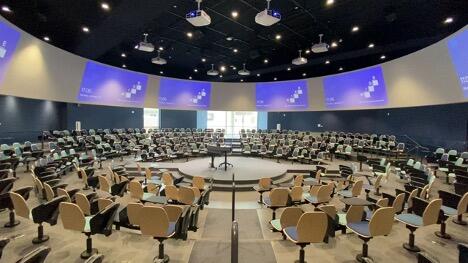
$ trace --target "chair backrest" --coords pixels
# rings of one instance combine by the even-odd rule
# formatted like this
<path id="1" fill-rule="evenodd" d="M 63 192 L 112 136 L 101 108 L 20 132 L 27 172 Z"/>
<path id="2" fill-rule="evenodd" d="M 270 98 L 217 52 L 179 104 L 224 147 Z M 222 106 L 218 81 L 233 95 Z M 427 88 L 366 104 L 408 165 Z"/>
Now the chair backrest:
<path id="1" fill-rule="evenodd" d="M 46 199 L 47 201 L 51 201 L 55 196 L 55 194 L 52 188 L 49 184 L 45 183 L 43 183 L 44 191 L 45 189 Z"/>
<path id="2" fill-rule="evenodd" d="M 323 185 L 322 187 L 321 185 L 317 193 L 317 201 L 321 203 L 330 201 L 331 197 L 331 192 L 332 194 L 333 188 L 330 186 L 332 185 Z"/>
<path id="3" fill-rule="evenodd" d="M 294 202 L 298 202 L 302 200 L 303 190 L 301 186 L 295 186 L 291 189 L 290 196 L 292 201 Z"/>
<path id="4" fill-rule="evenodd" d="M 175 200 L 173 201 L 179 200 L 179 190 L 176 186 L 172 185 L 166 185 L 165 190 L 165 196 L 166 196 L 168 200 Z"/>
<path id="5" fill-rule="evenodd" d="M 109 182 L 107 178 L 104 176 L 99 175 L 98 177 L 99 185 L 99 189 L 104 192 L 109 193 L 111 192 L 111 187 Z"/>
<path id="6" fill-rule="evenodd" d="M 303 180 L 303 175 L 296 175 L 296 177 L 294 179 L 294 186 L 302 186 Z"/>
<path id="7" fill-rule="evenodd" d="M 423 216 L 423 222 L 424 226 L 435 224 L 437 223 L 439 216 L 440 209 L 442 204 L 442 199 L 434 199 L 427 205 L 425 209 L 422 218 Z"/>
<path id="8" fill-rule="evenodd" d="M 67 198 L 66 202 L 71 202 L 71 199 L 68 193 L 65 189 L 59 188 L 57 188 L 57 196 L 65 196 Z"/>
<path id="9" fill-rule="evenodd" d="M 402 193 L 398 194 L 393 202 L 392 208 L 393 206 L 394 212 L 395 214 L 399 214 L 404 208 L 404 203 L 405 193 Z"/>
<path id="10" fill-rule="evenodd" d="M 147 180 L 151 180 L 152 178 L 152 173 L 150 168 L 148 167 L 146 168 L 145 169 L 145 176 Z M 140 173 L 141 175 L 141 172 Z"/>
<path id="11" fill-rule="evenodd" d="M 315 178 L 317 181 L 318 182 L 320 182 L 321 178 L 321 173 L 323 172 L 319 169 L 316 171 Z"/>
<path id="12" fill-rule="evenodd" d="M 289 207 L 285 208 L 281 215 L 280 220 L 281 228 L 283 229 L 287 227 L 293 226 L 297 226 L 297 224 L 301 216 L 304 212 L 301 208 L 297 207 Z"/>
<path id="13" fill-rule="evenodd" d="M 183 187 L 183 186 L 179 188 L 178 194 L 179 198 L 178 201 L 183 204 L 187 205 L 191 205 L 194 204 L 195 198 L 195 194 L 194 190 L 190 187 Z"/>
<path id="14" fill-rule="evenodd" d="M 327 215 L 323 212 L 308 212 L 301 215 L 297 227 L 298 243 L 319 243 L 323 241 L 325 236 L 328 225 L 328 220 Z"/>
<path id="15" fill-rule="evenodd" d="M 159 188 L 160 190 L 159 186 L 153 183 L 148 183 L 147 186 L 147 192 L 152 194 L 157 195 L 159 194 Z"/>
<path id="16" fill-rule="evenodd" d="M 457 206 L 457 214 L 460 215 L 461 215 L 467 212 L 468 202 L 468 192 L 466 192 L 461 199 Z"/>
<path id="17" fill-rule="evenodd" d="M 76 193 L 75 196 L 75 203 L 79 206 L 85 216 L 91 215 L 91 212 L 90 203 L 88 199 L 85 194 L 80 193 Z"/>
<path id="18" fill-rule="evenodd" d="M 195 188 L 196 187 L 201 190 L 204 190 L 205 184 L 204 178 L 199 176 L 194 176 L 192 180 L 192 184 Z"/>
<path id="19" fill-rule="evenodd" d="M 62 202 L 59 206 L 59 212 L 60 216 L 64 229 L 78 231 L 83 231 L 85 227 L 86 221 L 83 212 L 77 204 L 75 204 L 68 202 Z"/>
<path id="20" fill-rule="evenodd" d="M 354 184 L 351 191 L 352 191 L 352 196 L 355 197 L 359 196 L 361 193 L 363 185 L 363 181 L 361 180 L 357 180 Z"/>
<path id="21" fill-rule="evenodd" d="M 164 172 L 162 175 L 161 179 L 162 179 L 163 184 L 168 185 L 173 185 L 173 178 L 171 173 L 169 172 Z"/>
<path id="22" fill-rule="evenodd" d="M 268 189 L 270 188 L 272 183 L 272 179 L 270 178 L 261 178 L 259 181 L 259 187 L 264 189 Z"/>
<path id="23" fill-rule="evenodd" d="M 104 198 L 99 198 L 97 199 L 98 207 L 99 212 L 102 211 L 107 208 L 107 206 L 111 205 L 114 202 L 110 199 Z"/>
<path id="24" fill-rule="evenodd" d="M 127 208 L 127 214 L 129 221 L 130 224 L 135 226 L 139 226 L 140 214 L 142 208 L 144 207 L 143 204 L 139 203 L 128 203 Z"/>
<path id="25" fill-rule="evenodd" d="M 141 209 L 139 215 L 139 219 L 138 221 L 140 225 L 140 230 L 143 235 L 154 237 L 168 237 L 169 222 L 169 218 L 166 211 L 160 207 L 150 206 L 146 206 Z"/>
<path id="26" fill-rule="evenodd" d="M 349 223 L 359 222 L 362 220 L 364 211 L 364 207 L 362 206 L 355 206 L 351 205 L 348 209 L 347 213 L 346 214 L 346 222 Z"/>
<path id="27" fill-rule="evenodd" d="M 377 236 L 388 235 L 391 231 L 393 225 L 394 217 L 394 209 L 390 207 L 381 207 L 383 208 L 378 208 L 373 214 L 369 224 L 370 235 L 373 237 Z"/>
<path id="28" fill-rule="evenodd" d="M 21 217 L 29 219 L 30 217 L 30 210 L 27 204 L 25 199 L 19 194 L 14 192 L 10 192 L 10 198 L 12 202 L 15 212 L 16 215 Z"/>
<path id="29" fill-rule="evenodd" d="M 387 198 L 382 198 L 380 199 L 376 202 L 376 204 L 377 206 L 382 207 L 388 207 L 389 201 L 389 199 Z"/>
<path id="30" fill-rule="evenodd" d="M 269 196 L 270 196 L 272 206 L 286 206 L 288 201 L 289 194 L 289 190 L 286 188 L 276 188 L 271 191 Z"/>
<path id="31" fill-rule="evenodd" d="M 128 187 L 130 194 L 131 198 L 134 198 L 139 200 L 143 198 L 144 192 L 141 185 L 138 181 L 134 180 L 132 180 L 131 182 L 130 180 Z"/>
<path id="32" fill-rule="evenodd" d="M 383 177 L 383 175 L 379 175 L 374 183 L 374 188 L 377 189 L 380 187 L 381 181 Z"/>
<path id="33" fill-rule="evenodd" d="M 181 216 L 183 212 L 183 210 L 182 206 L 174 205 L 165 205 L 163 208 L 166 212 L 168 216 L 170 222 L 177 222 L 178 220 Z"/>

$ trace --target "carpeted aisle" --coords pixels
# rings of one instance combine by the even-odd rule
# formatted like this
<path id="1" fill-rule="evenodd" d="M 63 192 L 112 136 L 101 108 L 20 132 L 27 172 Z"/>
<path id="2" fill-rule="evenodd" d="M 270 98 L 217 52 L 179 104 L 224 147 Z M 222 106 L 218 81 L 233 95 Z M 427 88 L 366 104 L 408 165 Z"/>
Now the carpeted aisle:
<path id="1" fill-rule="evenodd" d="M 209 209 L 202 236 L 204 240 L 197 240 L 192 250 L 189 263 L 230 262 L 231 244 L 231 210 L 227 209 Z M 250 210 L 236 210 L 236 216 L 239 226 L 239 262 L 257 262 L 260 257 L 263 262 L 276 262 L 275 256 L 270 242 L 263 239 L 260 223 L 256 210 L 252 209 Z"/>

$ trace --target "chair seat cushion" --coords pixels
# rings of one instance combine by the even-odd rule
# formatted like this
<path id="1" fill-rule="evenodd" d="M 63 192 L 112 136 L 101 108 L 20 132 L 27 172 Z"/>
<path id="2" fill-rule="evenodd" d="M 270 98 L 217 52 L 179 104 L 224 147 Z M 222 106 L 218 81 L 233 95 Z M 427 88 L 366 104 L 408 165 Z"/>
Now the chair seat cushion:
<path id="1" fill-rule="evenodd" d="M 395 217 L 397 220 L 401 222 L 412 226 L 419 227 L 423 226 L 423 220 L 420 216 L 412 214 L 400 214 Z"/>
<path id="2" fill-rule="evenodd" d="M 345 226 L 347 225 L 346 214 L 344 213 L 339 213 L 337 214 L 338 218 L 338 221 L 339 225 Z"/>
<path id="3" fill-rule="evenodd" d="M 309 196 L 308 196 L 304 199 L 313 204 L 319 203 L 318 202 L 318 200 L 316 196 L 313 196 L 309 194 Z"/>
<path id="4" fill-rule="evenodd" d="M 92 232 L 91 231 L 90 226 L 90 221 L 92 217 L 93 216 L 86 216 L 85 219 L 85 226 L 83 232 L 88 233 Z"/>
<path id="5" fill-rule="evenodd" d="M 352 192 L 348 190 L 341 190 L 343 191 L 339 191 L 338 194 L 339 195 L 343 196 L 344 197 L 353 197 L 352 194 Z"/>
<path id="6" fill-rule="evenodd" d="M 457 209 L 456 209 L 449 207 L 445 206 L 441 206 L 441 208 L 445 215 L 451 216 L 456 215 L 457 215 L 458 212 Z"/>
<path id="7" fill-rule="evenodd" d="M 359 235 L 365 237 L 371 237 L 370 232 L 369 226 L 369 222 L 367 221 L 362 221 L 360 222 L 348 223 L 347 226 L 349 228 L 354 232 Z"/>
<path id="8" fill-rule="evenodd" d="M 271 206 L 272 205 L 270 197 L 266 196 L 268 197 L 264 197 L 263 199 L 263 203 L 267 206 Z"/>
<path id="9" fill-rule="evenodd" d="M 169 228 L 168 226 L 167 236 L 170 237 L 174 235 L 175 233 L 176 227 L 176 223 L 178 222 L 169 222 Z"/>
<path id="10" fill-rule="evenodd" d="M 143 197 L 142 200 L 146 200 L 151 197 L 155 195 L 151 193 L 143 193 Z"/>
<path id="11" fill-rule="evenodd" d="M 290 226 L 292 227 L 287 227 L 283 230 L 286 236 L 293 242 L 298 242 L 298 238 L 297 229 L 295 226 Z"/>
<path id="12" fill-rule="evenodd" d="M 282 229 L 280 221 L 280 219 L 277 219 L 270 221 L 270 223 L 274 229 L 278 230 L 279 231 L 283 230 Z"/>

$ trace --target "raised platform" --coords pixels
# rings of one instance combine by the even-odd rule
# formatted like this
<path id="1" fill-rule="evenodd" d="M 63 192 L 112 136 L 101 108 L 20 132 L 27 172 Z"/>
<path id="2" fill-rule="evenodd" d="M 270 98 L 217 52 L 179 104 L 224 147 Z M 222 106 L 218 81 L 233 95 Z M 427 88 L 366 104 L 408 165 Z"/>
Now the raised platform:
<path id="1" fill-rule="evenodd" d="M 275 184 L 284 183 L 292 179 L 291 173 L 308 173 L 312 170 L 315 170 L 315 165 L 307 165 L 290 162 L 283 160 L 279 164 L 275 160 L 250 157 L 234 156 L 228 156 L 228 162 L 234 165 L 225 171 L 223 166 L 216 169 L 210 168 L 211 157 L 194 159 L 183 163 L 139 163 L 143 167 L 149 167 L 153 170 L 164 169 L 171 171 L 177 171 L 180 175 L 184 176 L 184 181 L 191 182 L 193 176 L 200 176 L 207 179 L 214 178 L 214 189 L 230 191 L 232 188 L 232 175 L 235 174 L 236 189 L 240 191 L 250 191 L 254 185 L 257 185 L 260 178 L 269 177 Z M 136 171 L 136 164 L 129 164 L 126 167 L 130 173 Z M 225 159 L 218 156 L 214 161 L 216 168 Z"/>

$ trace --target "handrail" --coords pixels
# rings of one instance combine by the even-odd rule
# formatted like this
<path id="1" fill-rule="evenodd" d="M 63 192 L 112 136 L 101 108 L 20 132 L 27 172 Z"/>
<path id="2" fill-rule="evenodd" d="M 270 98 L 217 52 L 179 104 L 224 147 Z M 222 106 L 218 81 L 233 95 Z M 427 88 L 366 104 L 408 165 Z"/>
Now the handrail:
<path id="1" fill-rule="evenodd" d="M 232 223 L 231 234 L 231 263 L 238 263 L 238 246 L 239 238 L 238 223 L 237 221 L 233 221 Z"/>
<path id="2" fill-rule="evenodd" d="M 235 221 L 235 196 L 236 188 L 235 179 L 235 175 L 233 172 L 232 177 L 232 221 Z"/>

